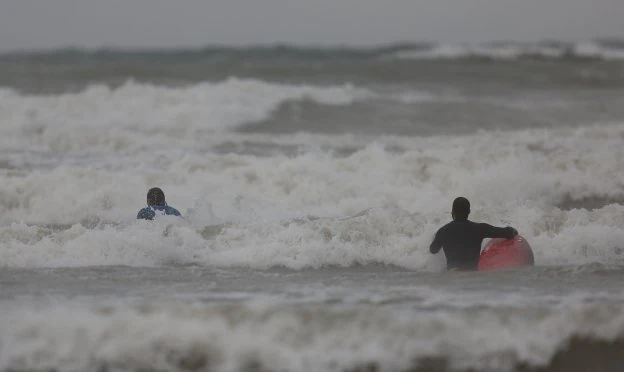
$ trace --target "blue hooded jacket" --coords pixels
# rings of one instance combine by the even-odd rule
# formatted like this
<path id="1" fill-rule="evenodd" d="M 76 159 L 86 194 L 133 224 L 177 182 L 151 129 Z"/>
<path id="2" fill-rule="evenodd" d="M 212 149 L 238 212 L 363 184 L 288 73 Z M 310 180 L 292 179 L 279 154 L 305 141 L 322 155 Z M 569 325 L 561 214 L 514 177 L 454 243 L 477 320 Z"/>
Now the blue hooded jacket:
<path id="1" fill-rule="evenodd" d="M 180 212 L 176 209 L 167 205 L 166 202 L 162 204 L 156 204 L 143 208 L 139 211 L 137 215 L 137 219 L 153 220 L 156 215 L 166 215 L 181 216 Z"/>

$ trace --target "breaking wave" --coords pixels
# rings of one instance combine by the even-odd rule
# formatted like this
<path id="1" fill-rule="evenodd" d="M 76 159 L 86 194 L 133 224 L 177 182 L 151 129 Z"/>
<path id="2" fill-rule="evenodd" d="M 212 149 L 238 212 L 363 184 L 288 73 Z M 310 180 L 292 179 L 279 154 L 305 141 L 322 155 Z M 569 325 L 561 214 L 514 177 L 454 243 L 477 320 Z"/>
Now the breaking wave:
<path id="1" fill-rule="evenodd" d="M 501 60 L 538 59 L 586 59 L 615 60 L 624 60 L 624 45 L 607 45 L 596 42 L 579 42 L 572 44 L 527 44 L 509 43 L 487 44 L 440 44 L 426 48 L 406 49 L 394 52 L 389 56 L 401 59 L 456 59 L 483 58 Z"/>
<path id="2" fill-rule="evenodd" d="M 437 270 L 443 266 L 443 258 L 429 255 L 427 247 L 437 228 L 449 220 L 450 200 L 461 194 L 473 202 L 473 220 L 515 226 L 532 245 L 539 265 L 570 265 L 622 263 L 624 259 L 624 183 L 612 175 L 624 172 L 621 145 L 624 128 L 623 124 L 572 129 L 493 132 L 457 137 L 402 138 L 390 137 L 367 144 L 351 136 L 332 136 L 330 142 L 356 148 L 349 156 L 337 156 L 313 147 L 294 156 L 281 155 L 266 157 L 186 151 L 136 155 L 121 164 L 106 158 L 84 164 L 79 161 L 28 171 L 8 167 L 0 191 L 0 263 L 7 267 L 45 267 L 107 265 L 157 266 L 171 262 L 194 263 L 207 266 L 265 268 L 279 266 L 297 269 L 377 263 L 396 265 L 419 270 Z M 185 221 L 166 219 L 153 224 L 134 220 L 137 210 L 142 207 L 145 190 L 155 184 L 165 187 L 169 202 L 183 212 Z M 287 136 L 275 140 L 309 145 L 324 137 Z M 9 164 L 20 159 L 8 158 Z"/>
<path id="3" fill-rule="evenodd" d="M 624 314 L 619 306 L 570 302 L 560 306 L 522 308 L 483 308 L 458 311 L 443 310 L 416 313 L 389 308 L 364 306 L 339 308 L 315 304 L 303 306 L 271 306 L 259 304 L 189 304 L 182 302 L 147 302 L 133 306 L 109 305 L 102 307 L 65 304 L 34 309 L 4 309 L 0 324 L 0 369 L 15 371 L 47 370 L 78 371 L 114 370 L 221 371 L 448 371 L 583 371 L 600 364 L 602 371 L 617 371 L 622 361 L 622 338 L 624 334 Z"/>
<path id="4" fill-rule="evenodd" d="M 53 151 L 57 153 L 78 152 L 117 151 L 132 147 L 144 150 L 156 141 L 174 143 L 178 141 L 190 141 L 196 136 L 208 136 L 214 132 L 230 130 L 247 123 L 264 120 L 281 104 L 289 101 L 308 100 L 327 105 L 348 105 L 358 100 L 366 99 L 373 94 L 367 90 L 347 84 L 340 86 L 318 86 L 274 84 L 256 80 L 243 80 L 231 78 L 218 83 L 203 83 L 177 88 L 137 83 L 130 81 L 117 88 L 112 88 L 106 85 L 93 85 L 80 92 L 51 95 L 22 95 L 10 89 L 0 89 L 1 135 L 0 145 L 3 150 L 26 151 Z"/>

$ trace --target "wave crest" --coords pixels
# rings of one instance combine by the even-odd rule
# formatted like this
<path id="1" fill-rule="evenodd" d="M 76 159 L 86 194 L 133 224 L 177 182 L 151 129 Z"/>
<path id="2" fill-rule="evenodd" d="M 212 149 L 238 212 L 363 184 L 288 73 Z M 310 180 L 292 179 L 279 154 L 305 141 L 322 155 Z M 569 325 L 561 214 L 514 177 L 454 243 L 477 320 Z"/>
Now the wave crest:
<path id="1" fill-rule="evenodd" d="M 348 105 L 358 100 L 366 99 L 372 95 L 368 90 L 351 85 L 319 86 L 275 84 L 251 79 L 244 80 L 231 78 L 218 83 L 202 83 L 185 87 L 169 87 L 138 83 L 130 81 L 117 88 L 111 88 L 106 85 L 91 85 L 81 92 L 56 95 L 22 95 L 9 89 L 1 90 L 0 109 L 3 113 L 0 123 L 0 133 L 4 138 L 0 145 L 4 149 L 43 151 L 52 151 L 58 153 L 109 151 L 120 151 L 129 148 L 145 148 L 155 141 L 172 142 L 190 140 L 195 136 L 230 130 L 247 123 L 265 120 L 282 102 L 308 100 L 327 105 Z"/>
<path id="2" fill-rule="evenodd" d="M 479 44 L 439 44 L 429 48 L 405 49 L 393 53 L 385 57 L 404 59 L 476 59 L 480 58 L 500 60 L 543 59 L 583 59 L 616 60 L 624 60 L 624 48 L 620 46 L 602 44 L 597 42 L 579 42 L 572 44 L 521 44 L 517 43 Z"/>
<path id="3" fill-rule="evenodd" d="M 91 308 L 70 305 L 24 310 L 4 309 L 0 325 L 0 342 L 3 346 L 0 370 L 92 370 L 115 366 L 115 370 L 126 371 L 144 370 L 283 371 L 319 370 L 328 371 L 419 371 L 426 367 L 439 371 L 489 370 L 502 371 L 560 371 L 562 367 L 579 363 L 572 371 L 592 363 L 607 367 L 606 371 L 615 371 L 614 366 L 622 362 L 622 337 L 624 333 L 624 318 L 619 306 L 574 303 L 554 307 L 529 309 L 485 308 L 461 311 L 412 312 L 362 306 L 339 309 L 321 305 L 271 307 L 241 304 L 216 305 L 152 302 L 132 307 L 110 306 Z"/>

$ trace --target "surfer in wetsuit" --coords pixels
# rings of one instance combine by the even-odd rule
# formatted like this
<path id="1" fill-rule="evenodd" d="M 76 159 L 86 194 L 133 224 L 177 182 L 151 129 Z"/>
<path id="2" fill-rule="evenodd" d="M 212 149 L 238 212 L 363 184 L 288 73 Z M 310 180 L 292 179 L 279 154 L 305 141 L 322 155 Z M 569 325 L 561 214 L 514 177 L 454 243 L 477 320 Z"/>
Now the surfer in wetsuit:
<path id="1" fill-rule="evenodd" d="M 482 239 L 486 238 L 501 238 L 510 239 L 515 237 L 519 233 L 512 227 L 495 227 L 485 223 L 476 223 L 468 220 L 468 216 L 470 212 L 470 203 L 465 197 L 459 197 L 454 200 L 452 208 L 452 215 L 453 221 L 440 228 L 437 232 L 433 241 L 430 246 L 430 253 L 435 254 L 443 248 L 447 261 L 447 269 L 452 270 L 477 270 L 480 255 Z"/>
<path id="2" fill-rule="evenodd" d="M 147 201 L 148 207 L 143 208 L 139 211 L 137 215 L 137 219 L 153 220 L 157 214 L 162 215 L 166 215 L 181 216 L 180 212 L 176 209 L 167 205 L 164 193 L 160 188 L 156 187 L 148 190 L 147 197 Z"/>

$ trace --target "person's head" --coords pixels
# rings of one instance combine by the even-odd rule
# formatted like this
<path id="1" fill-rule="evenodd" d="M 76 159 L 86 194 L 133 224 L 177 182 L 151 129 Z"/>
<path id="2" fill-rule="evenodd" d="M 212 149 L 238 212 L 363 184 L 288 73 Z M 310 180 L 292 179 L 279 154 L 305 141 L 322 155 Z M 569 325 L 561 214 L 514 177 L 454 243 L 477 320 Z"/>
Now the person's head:
<path id="1" fill-rule="evenodd" d="M 452 211 L 452 215 L 453 219 L 467 219 L 470 212 L 470 204 L 467 198 L 462 197 L 458 197 L 453 201 Z"/>
<path id="2" fill-rule="evenodd" d="M 165 204 L 165 197 L 164 193 L 160 188 L 156 187 L 148 190 L 147 197 L 147 203 L 149 206 L 154 205 L 161 205 Z"/>

